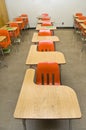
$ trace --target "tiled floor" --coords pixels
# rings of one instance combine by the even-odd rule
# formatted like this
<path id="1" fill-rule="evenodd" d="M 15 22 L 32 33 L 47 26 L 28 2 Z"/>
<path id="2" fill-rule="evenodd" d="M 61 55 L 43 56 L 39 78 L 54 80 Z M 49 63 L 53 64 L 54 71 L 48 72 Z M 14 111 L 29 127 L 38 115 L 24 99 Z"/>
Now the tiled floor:
<path id="1" fill-rule="evenodd" d="M 31 44 L 33 44 L 31 42 L 32 36 L 35 30 L 34 29 L 32 30 L 27 30 L 23 32 L 22 40 L 20 45 L 14 45 L 10 54 L 5 56 L 3 62 L 4 64 L 5 62 L 8 66 L 9 67 L 0 68 L 0 130 L 23 130 L 23 128 L 22 121 L 18 119 L 14 119 L 13 115 L 18 97 L 21 89 L 21 87 L 25 73 L 26 69 L 29 68 L 29 67 L 25 65 L 26 58 Z M 57 44 L 56 45 L 56 50 L 64 53 L 66 60 L 67 63 L 66 64 L 61 66 L 61 76 L 62 84 L 69 86 L 74 89 L 77 95 L 81 109 L 82 114 L 82 118 L 81 119 L 71 120 L 70 125 L 71 126 L 70 130 L 86 130 L 86 102 L 85 100 L 86 94 L 86 46 L 83 47 L 85 47 L 82 53 L 81 51 L 82 46 L 82 42 L 80 36 L 80 35 L 75 33 L 74 30 L 70 29 L 58 29 L 55 31 L 55 35 L 56 35 L 60 38 L 60 42 Z M 25 123 L 27 123 L 27 130 L 69 130 L 69 121 L 67 120 L 29 120 Z"/>

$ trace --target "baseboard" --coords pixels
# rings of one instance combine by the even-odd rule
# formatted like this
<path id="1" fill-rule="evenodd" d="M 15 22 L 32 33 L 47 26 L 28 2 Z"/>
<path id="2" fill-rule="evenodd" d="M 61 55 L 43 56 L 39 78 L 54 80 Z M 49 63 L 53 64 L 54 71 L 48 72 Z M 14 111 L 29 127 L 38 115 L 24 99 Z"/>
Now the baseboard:
<path id="1" fill-rule="evenodd" d="M 55 27 L 58 29 L 74 29 L 74 27 Z"/>
<path id="2" fill-rule="evenodd" d="M 55 27 L 58 29 L 74 29 L 74 27 Z M 27 28 L 30 29 L 36 29 L 36 27 L 29 27 L 31 28 Z"/>
<path id="3" fill-rule="evenodd" d="M 27 28 L 30 29 L 36 29 L 36 27 L 29 27 L 31 28 Z"/>

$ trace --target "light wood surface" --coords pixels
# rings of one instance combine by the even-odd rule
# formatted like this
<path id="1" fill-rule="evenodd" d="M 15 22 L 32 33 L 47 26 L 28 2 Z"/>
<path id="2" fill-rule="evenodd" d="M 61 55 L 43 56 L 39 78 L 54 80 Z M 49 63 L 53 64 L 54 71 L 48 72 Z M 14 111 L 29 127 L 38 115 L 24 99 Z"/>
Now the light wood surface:
<path id="1" fill-rule="evenodd" d="M 84 28 L 82 29 L 86 29 L 86 25 L 82 23 L 79 24 Z"/>
<path id="2" fill-rule="evenodd" d="M 8 25 L 13 22 L 15 22 L 19 24 L 23 23 L 23 21 L 10 21 L 5 24 Z"/>
<path id="3" fill-rule="evenodd" d="M 0 29 L 4 29 L 10 31 L 14 31 L 18 28 L 16 27 L 10 27 L 6 25 L 4 26 Z"/>
<path id="4" fill-rule="evenodd" d="M 75 18 L 77 18 L 80 17 L 74 14 L 73 17 Z"/>
<path id="5" fill-rule="evenodd" d="M 45 52 L 41 52 L 37 51 L 37 45 L 31 45 L 30 50 L 27 57 L 26 62 L 27 65 L 32 65 L 30 64 L 34 65 L 38 64 L 40 62 L 57 62 L 59 64 L 65 64 L 66 63 L 65 58 L 63 54 L 63 53 L 56 51 Z"/>
<path id="6" fill-rule="evenodd" d="M 56 36 L 38 36 L 38 33 L 36 31 L 33 35 L 32 40 L 33 43 L 38 42 L 42 40 L 50 40 L 55 42 L 59 42 L 60 41 L 58 37 Z"/>
<path id="7" fill-rule="evenodd" d="M 81 113 L 77 98 L 76 94 L 73 89 L 67 86 L 62 86 L 64 85 L 59 86 L 51 85 L 52 86 L 46 85 L 37 85 L 33 82 L 34 78 L 35 70 L 31 69 L 28 69 L 26 72 L 25 76 L 21 90 L 16 107 L 14 114 L 15 119 L 16 118 L 27 119 L 68 119 L 77 118 L 81 118 Z"/>
<path id="8" fill-rule="evenodd" d="M 45 22 L 45 21 L 48 22 L 54 23 L 54 21 L 52 20 L 43 20 L 39 19 L 38 22 L 38 24 Z"/>
<path id="9" fill-rule="evenodd" d="M 80 23 L 82 23 L 86 21 L 86 20 L 79 20 L 77 17 L 75 20 Z"/>
<path id="10" fill-rule="evenodd" d="M 26 20 L 28 18 L 25 16 L 19 16 L 24 20 Z"/>
<path id="11" fill-rule="evenodd" d="M 0 42 L 4 41 L 6 38 L 6 36 L 0 36 Z"/>
<path id="12" fill-rule="evenodd" d="M 41 24 L 37 24 L 36 29 L 36 30 L 40 30 L 44 29 L 48 30 L 46 29 L 52 30 L 56 30 L 56 27 L 54 26 L 41 26 Z"/>

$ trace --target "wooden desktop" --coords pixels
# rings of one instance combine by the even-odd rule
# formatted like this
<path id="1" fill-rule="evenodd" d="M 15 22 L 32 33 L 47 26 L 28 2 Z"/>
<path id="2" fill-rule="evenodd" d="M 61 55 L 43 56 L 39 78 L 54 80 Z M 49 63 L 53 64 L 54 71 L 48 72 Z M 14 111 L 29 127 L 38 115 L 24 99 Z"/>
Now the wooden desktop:
<path id="1" fill-rule="evenodd" d="M 4 42 L 2 41 L 6 40 L 6 36 L 0 36 L 0 42 Z"/>
<path id="2" fill-rule="evenodd" d="M 36 31 L 33 35 L 32 40 L 33 43 L 40 42 L 38 41 L 45 40 L 50 40 L 55 42 L 59 42 L 60 41 L 58 37 L 56 36 L 38 36 L 38 33 Z"/>
<path id="3" fill-rule="evenodd" d="M 44 22 L 45 21 L 47 21 L 53 23 L 55 22 L 52 20 L 43 20 L 39 19 L 38 22 L 38 24 L 40 24 Z"/>
<path id="4" fill-rule="evenodd" d="M 37 51 L 37 45 L 31 45 L 30 50 L 27 57 L 26 61 L 26 65 L 35 65 L 40 62 L 57 62 L 59 64 L 65 64 L 66 63 L 65 58 L 63 53 L 57 51 L 43 52 Z"/>
<path id="5" fill-rule="evenodd" d="M 28 69 L 26 72 L 24 80 L 22 86 L 21 90 L 17 103 L 14 114 L 14 118 L 21 119 L 22 119 L 24 127 L 24 130 L 26 130 L 26 126 L 25 119 L 70 119 L 81 118 L 81 113 L 78 101 L 76 94 L 72 88 L 64 85 L 57 86 L 55 85 L 38 85 L 34 83 L 35 70 L 33 69 Z"/>
<path id="6" fill-rule="evenodd" d="M 37 24 L 36 29 L 37 30 L 46 29 L 53 30 L 51 31 L 56 30 L 56 27 L 52 25 L 53 26 L 41 26 L 41 24 Z"/>

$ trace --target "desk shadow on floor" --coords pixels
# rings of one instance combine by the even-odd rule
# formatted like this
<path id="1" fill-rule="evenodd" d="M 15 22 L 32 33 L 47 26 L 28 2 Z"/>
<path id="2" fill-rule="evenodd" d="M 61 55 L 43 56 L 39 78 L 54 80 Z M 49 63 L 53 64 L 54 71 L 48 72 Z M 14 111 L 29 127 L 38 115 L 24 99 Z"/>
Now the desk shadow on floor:
<path id="1" fill-rule="evenodd" d="M 27 128 L 27 130 L 69 130 L 69 120 L 57 120 L 49 119 L 45 119 L 43 120 L 27 120 L 26 124 Z"/>

